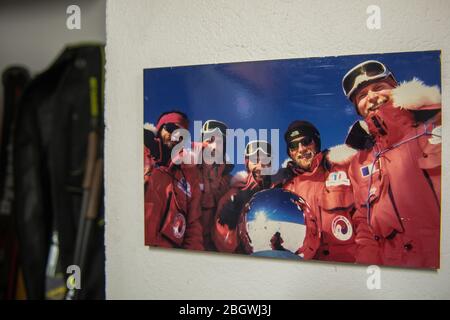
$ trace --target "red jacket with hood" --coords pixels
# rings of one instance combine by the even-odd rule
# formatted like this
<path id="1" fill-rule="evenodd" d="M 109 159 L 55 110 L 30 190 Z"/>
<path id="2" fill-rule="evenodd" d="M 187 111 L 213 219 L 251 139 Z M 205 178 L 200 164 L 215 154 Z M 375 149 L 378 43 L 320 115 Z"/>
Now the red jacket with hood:
<path id="1" fill-rule="evenodd" d="M 194 164 L 174 164 L 177 162 L 173 162 L 168 166 L 161 166 L 153 168 L 150 173 L 145 194 L 145 244 L 154 246 L 165 247 L 173 247 L 197 250 L 204 250 L 201 219 L 201 194 L 198 167 Z"/>
<path id="2" fill-rule="evenodd" d="M 418 79 L 408 82 L 392 90 L 392 99 L 380 108 L 366 120 L 367 130 L 376 141 L 373 147 L 359 152 L 350 164 L 349 175 L 354 188 L 357 211 L 355 215 L 356 221 L 361 222 L 361 231 L 357 232 L 358 256 L 369 258 L 357 262 L 395 266 L 429 268 L 439 268 L 440 210 L 441 151 L 440 124 L 440 95 L 438 87 L 426 87 Z M 421 111 L 435 110 L 434 115 L 426 121 L 417 121 L 417 116 Z M 374 240 L 377 246 L 373 246 Z"/>
<path id="3" fill-rule="evenodd" d="M 232 177 L 230 173 L 234 166 L 230 164 L 222 163 L 224 164 L 208 164 L 204 162 L 197 166 L 199 174 L 200 185 L 202 194 L 201 201 L 201 207 L 202 215 L 201 219 L 203 231 L 203 235 L 205 250 L 216 250 L 211 236 L 215 221 L 215 215 L 219 201 L 230 188 L 230 184 Z M 202 143 L 194 143 L 193 146 L 203 150 Z"/>

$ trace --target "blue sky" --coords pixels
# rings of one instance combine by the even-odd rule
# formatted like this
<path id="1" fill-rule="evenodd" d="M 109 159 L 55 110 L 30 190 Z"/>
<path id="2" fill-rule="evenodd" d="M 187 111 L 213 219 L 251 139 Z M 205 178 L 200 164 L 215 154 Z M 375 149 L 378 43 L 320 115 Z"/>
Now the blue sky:
<path id="1" fill-rule="evenodd" d="M 259 213 L 263 214 L 272 221 L 288 222 L 292 223 L 305 224 L 302 210 L 297 210 L 297 205 L 292 201 L 298 201 L 298 196 L 280 188 L 276 188 L 274 189 L 266 190 L 256 193 L 253 199 L 254 202 L 251 207 L 251 213 L 247 217 L 247 221 L 253 221 Z"/>
<path id="2" fill-rule="evenodd" d="M 191 133 L 192 137 L 193 120 L 205 121 L 209 119 L 222 120 L 231 128 L 280 129 L 280 164 L 287 157 L 283 134 L 289 123 L 295 120 L 307 120 L 315 124 L 321 133 L 323 149 L 343 142 L 351 124 L 359 119 L 352 104 L 347 100 L 342 91 L 341 84 L 342 77 L 351 67 L 365 60 L 379 60 L 388 66 L 398 81 L 407 81 L 416 76 L 428 85 L 441 85 L 440 51 L 392 53 L 293 59 L 205 65 L 144 69 L 144 122 L 154 123 L 162 112 L 175 109 L 185 112 L 191 120 Z M 243 165 L 237 165 L 234 171 L 243 169 Z"/>

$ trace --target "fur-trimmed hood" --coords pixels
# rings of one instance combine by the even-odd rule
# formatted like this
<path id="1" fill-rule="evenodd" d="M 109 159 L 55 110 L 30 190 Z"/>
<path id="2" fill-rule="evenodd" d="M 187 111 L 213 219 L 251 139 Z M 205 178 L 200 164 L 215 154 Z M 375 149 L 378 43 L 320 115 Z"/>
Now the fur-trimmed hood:
<path id="1" fill-rule="evenodd" d="M 149 123 L 148 122 L 144 124 L 144 130 L 146 130 L 150 131 L 156 135 L 157 131 L 156 127 L 153 125 L 155 124 Z"/>
<path id="2" fill-rule="evenodd" d="M 339 144 L 341 145 L 334 146 L 330 148 L 329 149 L 325 157 L 328 162 L 332 165 L 341 165 L 348 164 L 351 160 L 353 156 L 358 152 L 354 149 L 345 144 Z"/>
<path id="3" fill-rule="evenodd" d="M 411 81 L 403 82 L 399 84 L 396 88 L 392 89 L 392 107 L 408 110 L 412 112 L 417 111 L 434 111 L 438 112 L 441 108 L 441 94 L 438 86 L 427 86 L 422 81 L 417 78 L 413 78 Z M 373 145 L 373 138 L 369 132 L 368 126 L 364 120 L 356 121 L 350 128 L 345 143 L 350 146 L 357 149 L 366 149 Z"/>
<path id="4" fill-rule="evenodd" d="M 441 102 L 441 94 L 438 86 L 428 86 L 424 84 L 419 78 L 414 78 L 410 81 L 400 83 L 397 87 L 392 90 L 392 94 L 393 106 L 399 108 L 410 110 L 422 110 L 439 109 Z"/>

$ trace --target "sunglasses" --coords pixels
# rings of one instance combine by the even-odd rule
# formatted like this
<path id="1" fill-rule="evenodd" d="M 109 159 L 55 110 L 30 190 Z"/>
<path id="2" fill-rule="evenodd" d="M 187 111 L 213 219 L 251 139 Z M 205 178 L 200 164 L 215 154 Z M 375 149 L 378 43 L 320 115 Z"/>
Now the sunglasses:
<path id="1" fill-rule="evenodd" d="M 258 151 L 263 153 L 268 156 L 272 155 L 271 154 L 271 145 L 266 141 L 259 140 L 255 141 L 252 141 L 247 144 L 245 151 L 245 157 L 249 157 L 256 154 Z"/>
<path id="2" fill-rule="evenodd" d="M 294 141 L 292 141 L 288 143 L 288 147 L 291 151 L 293 150 L 297 150 L 300 144 L 305 147 L 311 145 L 311 144 L 313 141 L 312 137 L 310 137 L 306 136 L 308 137 L 303 137 L 302 139 Z"/>
<path id="3" fill-rule="evenodd" d="M 163 125 L 163 128 L 168 132 L 171 134 L 172 134 L 175 130 L 180 128 L 177 124 L 173 123 L 167 123 Z"/>

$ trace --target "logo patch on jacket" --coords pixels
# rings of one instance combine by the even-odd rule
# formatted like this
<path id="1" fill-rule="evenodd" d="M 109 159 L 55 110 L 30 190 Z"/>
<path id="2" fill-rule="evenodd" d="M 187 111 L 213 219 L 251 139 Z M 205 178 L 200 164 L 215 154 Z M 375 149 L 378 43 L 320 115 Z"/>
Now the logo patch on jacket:
<path id="1" fill-rule="evenodd" d="M 332 222 L 332 232 L 333 234 L 338 240 L 345 241 L 349 240 L 352 236 L 353 232 L 353 230 L 352 226 L 350 222 L 346 217 L 342 216 L 338 215 L 340 216 L 335 217 Z"/>
<path id="2" fill-rule="evenodd" d="M 330 173 L 325 183 L 327 187 L 343 185 L 347 185 L 348 186 L 350 185 L 350 181 L 347 176 L 345 171 L 338 171 L 336 172 L 334 172 Z"/>
<path id="3" fill-rule="evenodd" d="M 185 178 L 183 178 L 178 181 L 177 186 L 179 189 L 189 197 L 193 196 L 192 195 L 191 191 L 191 187 L 189 183 L 187 182 Z"/>
<path id="4" fill-rule="evenodd" d="M 186 227 L 186 220 L 183 214 L 179 213 L 177 213 L 174 218 L 173 220 L 172 227 L 173 234 L 177 239 L 181 239 L 184 235 Z"/>
<path id="5" fill-rule="evenodd" d="M 379 171 L 380 166 L 379 165 L 379 161 L 375 161 L 377 162 L 373 165 L 372 163 L 368 165 L 360 167 L 360 170 L 362 177 L 367 177 L 374 173 Z"/>

